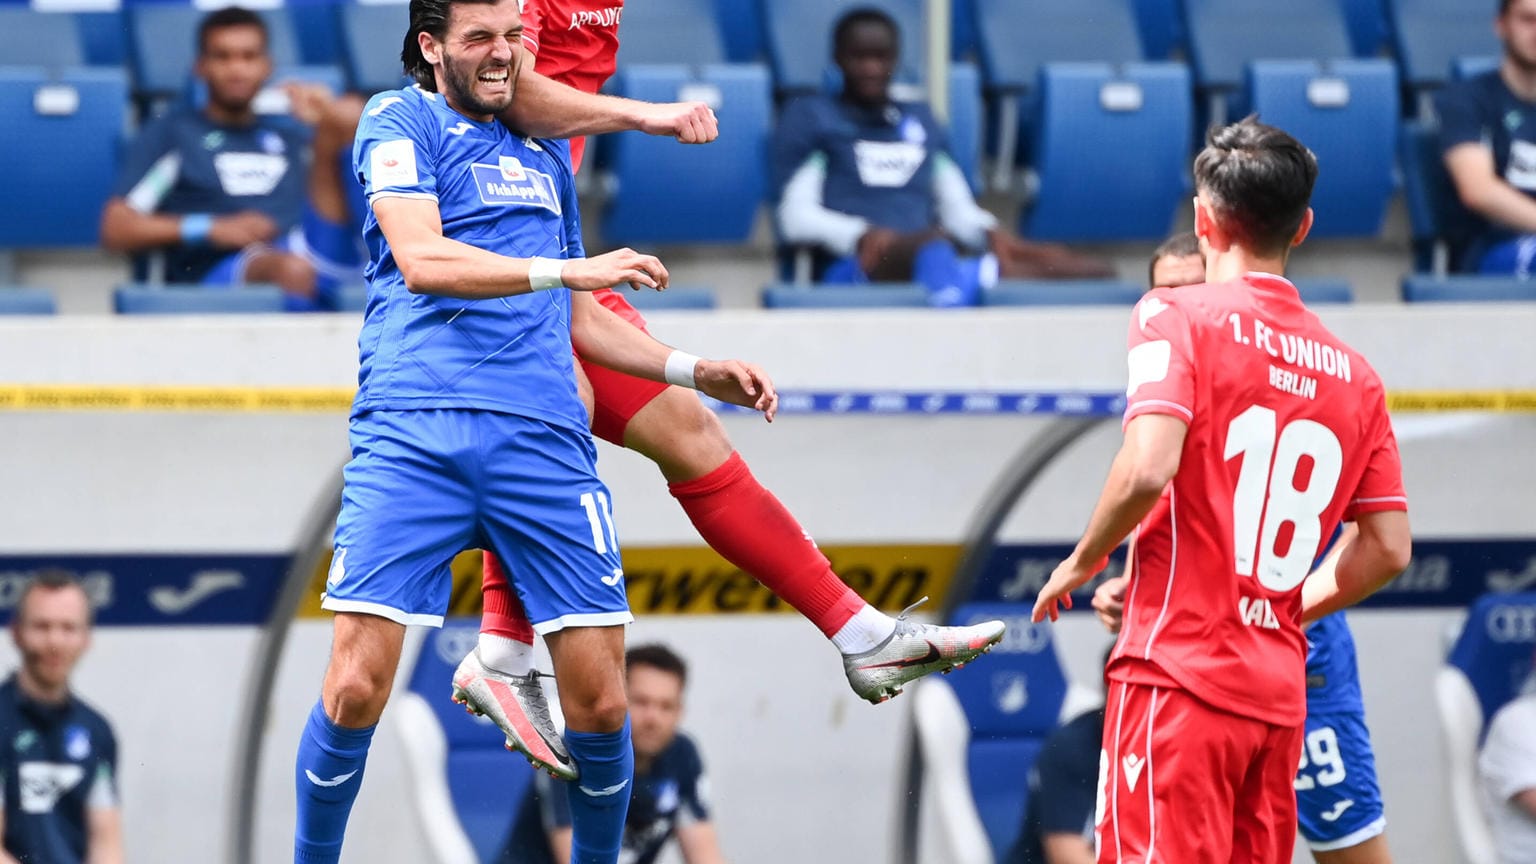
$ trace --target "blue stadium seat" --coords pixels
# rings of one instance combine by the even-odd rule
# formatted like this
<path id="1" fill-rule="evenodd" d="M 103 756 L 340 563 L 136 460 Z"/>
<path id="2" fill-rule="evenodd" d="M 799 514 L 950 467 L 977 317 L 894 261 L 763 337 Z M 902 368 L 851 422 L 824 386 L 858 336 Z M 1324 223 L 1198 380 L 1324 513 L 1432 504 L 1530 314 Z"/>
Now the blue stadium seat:
<path id="1" fill-rule="evenodd" d="M 341 33 L 340 8 L 343 3 L 349 3 L 353 0 L 288 0 L 285 5 L 296 35 L 300 62 L 306 65 L 335 65 L 341 62 Z M 388 53 L 398 54 L 397 50 Z"/>
<path id="2" fill-rule="evenodd" d="M 718 142 L 707 147 L 684 147 L 671 140 L 634 132 L 619 134 L 611 143 L 608 167 L 617 186 L 603 213 L 603 237 L 611 243 L 740 243 L 748 239 L 767 192 L 767 139 L 773 111 L 767 69 L 756 64 L 706 65 L 696 80 L 684 66 L 634 66 L 621 69 L 614 82 L 618 94 L 651 102 L 696 98 L 711 104 L 720 118 L 723 134 Z"/>
<path id="3" fill-rule="evenodd" d="M 460 659 L 477 644 L 478 620 L 449 619 L 440 630 L 429 631 L 423 640 L 406 692 L 397 696 L 392 706 L 410 777 L 413 802 L 434 861 L 495 861 L 505 843 L 516 813 L 534 775 L 521 759 L 503 749 L 504 736 L 489 722 L 468 714 L 447 698 L 447 686 Z"/>
<path id="4" fill-rule="evenodd" d="M 622 290 L 622 296 L 642 312 L 682 310 L 702 311 L 716 309 L 717 300 L 713 290 L 706 287 L 679 286 L 674 284 L 665 291 L 660 292 L 647 289 L 637 290 Z"/>
<path id="5" fill-rule="evenodd" d="M 0 6 L 0 33 L 6 34 L 6 50 L 0 60 L 5 66 L 42 66 L 53 72 L 69 67 L 78 67 L 86 61 L 80 31 L 74 18 L 70 13 L 37 11 L 24 6 Z"/>
<path id="6" fill-rule="evenodd" d="M 342 56 L 350 85 L 356 91 L 367 95 L 400 87 L 407 80 L 397 50 L 383 50 L 381 46 L 392 45 L 399 42 L 408 25 L 408 5 L 401 3 L 375 4 L 345 3 L 341 5 Z"/>
<path id="7" fill-rule="evenodd" d="M 0 315 L 51 315 L 57 313 L 56 304 L 52 292 L 45 288 L 8 285 L 0 285 Z"/>
<path id="8" fill-rule="evenodd" d="M 762 304 L 764 308 L 779 309 L 896 308 L 929 307 L 927 290 L 921 285 L 913 283 L 882 283 L 878 284 L 853 286 L 835 285 L 813 287 L 802 285 L 770 285 L 762 290 Z"/>
<path id="9" fill-rule="evenodd" d="M 1059 661 L 1050 626 L 1029 623 L 1028 606 L 991 603 L 962 605 L 950 619 L 953 624 L 967 624 L 994 618 L 1005 619 L 1009 627 L 1004 639 L 971 674 L 921 681 L 914 696 L 914 718 L 925 776 L 924 799 L 931 791 L 956 848 L 940 850 L 939 860 L 1002 860 L 1019 834 L 1029 795 L 1028 775 L 1047 738 L 1061 722 L 1098 703 L 1081 688 L 1070 686 Z M 971 853 L 977 841 L 963 836 L 966 823 L 978 822 L 991 853 L 981 858 Z M 945 818 L 961 797 L 975 809 L 965 820 Z"/>
<path id="10" fill-rule="evenodd" d="M 978 26 L 976 18 L 975 0 L 951 0 L 951 58 L 958 61 L 972 59 L 978 50 Z"/>
<path id="11" fill-rule="evenodd" d="M 1182 7 L 1179 0 L 1134 0 L 1137 23 L 1147 59 L 1167 59 L 1184 53 L 1187 39 Z"/>
<path id="12" fill-rule="evenodd" d="M 197 52 L 197 28 L 207 12 L 194 6 L 171 3 L 153 3 L 127 6 L 127 17 L 130 36 L 130 61 L 133 69 L 135 90 L 142 97 L 155 99 L 175 96 L 183 91 L 192 72 Z M 292 21 L 282 9 L 266 9 L 259 12 L 268 28 L 269 52 L 276 67 L 289 67 L 302 65 Z M 397 43 L 403 28 L 393 36 Z"/>
<path id="13" fill-rule="evenodd" d="M 1111 305 L 1129 308 L 1139 301 L 1144 290 L 1140 285 L 1110 280 L 1000 280 L 997 285 L 983 294 L 983 306 L 1056 306 Z"/>
<path id="14" fill-rule="evenodd" d="M 912 83 L 921 82 L 925 50 L 925 30 L 923 26 L 923 0 L 887 0 L 874 4 L 866 0 L 764 0 L 764 35 L 776 91 L 781 94 L 813 92 L 823 88 L 828 68 L 832 65 L 832 31 L 837 20 L 850 10 L 875 5 L 895 17 L 901 32 L 901 61 L 897 74 L 897 81 Z"/>
<path id="15" fill-rule="evenodd" d="M 1387 18 L 1386 0 L 1342 0 L 1342 6 L 1354 54 L 1359 57 L 1372 57 L 1377 55 L 1387 41 L 1390 31 Z"/>
<path id="16" fill-rule="evenodd" d="M 54 77 L 37 68 L 0 68 L 0 116 L 6 117 L 7 133 L 0 137 L 0 164 L 13 166 L 6 179 L 4 212 L 0 214 L 0 248 L 93 246 L 97 244 L 101 210 L 112 188 L 127 104 L 127 80 L 122 70 L 100 68 L 67 70 Z"/>
<path id="17" fill-rule="evenodd" d="M 1486 594 L 1471 605 L 1464 625 L 1436 679 L 1435 690 L 1448 764 L 1449 798 L 1465 861 L 1494 861 L 1497 857 L 1482 805 L 1482 792 L 1477 764 L 1478 752 L 1490 722 L 1499 708 L 1516 696 L 1532 672 L 1532 653 L 1536 646 L 1536 593 Z"/>
<path id="18" fill-rule="evenodd" d="M 763 0 L 715 0 L 715 15 L 725 47 L 727 59 L 731 62 L 761 62 L 765 60 L 766 47 L 764 43 L 763 28 L 764 15 Z"/>
<path id="19" fill-rule="evenodd" d="M 979 53 L 985 86 L 992 99 L 995 112 L 997 171 L 992 183 L 997 189 L 1007 188 L 1014 164 L 1031 164 L 1034 155 L 1028 149 L 1034 135 L 1039 96 L 1037 88 L 1040 70 L 1044 64 L 1074 62 L 1129 63 L 1144 60 L 1144 53 L 1129 0 L 1032 0 L 1024 4 L 1011 0 L 976 0 Z"/>
<path id="20" fill-rule="evenodd" d="M 1395 157 L 1399 98 L 1395 68 L 1385 59 L 1345 60 L 1321 62 L 1310 60 L 1259 60 L 1249 65 L 1247 105 L 1266 122 L 1289 131 L 1317 155 L 1319 175 L 1311 202 L 1317 218 L 1312 233 L 1315 237 L 1376 236 L 1380 232 L 1387 206 L 1395 190 Z"/>
<path id="21" fill-rule="evenodd" d="M 723 63 L 728 59 L 724 39 L 717 23 L 715 0 L 647 0 L 624 6 L 618 62 L 621 67 L 642 64 L 685 64 L 698 65 Z"/>
<path id="22" fill-rule="evenodd" d="M 114 292 L 114 309 L 119 314 L 149 314 L 153 315 L 279 313 L 284 312 L 284 298 L 281 289 L 271 286 L 250 285 L 239 288 L 167 287 L 136 284 L 118 287 Z"/>
<path id="23" fill-rule="evenodd" d="M 1431 276 L 1410 274 L 1404 278 L 1402 289 L 1403 299 L 1408 302 L 1493 302 L 1536 301 L 1536 281 L 1524 280 L 1512 277 L 1463 275 L 1440 278 Z"/>
<path id="24" fill-rule="evenodd" d="M 86 11 L 73 13 L 78 29 L 86 65 L 125 67 L 129 57 L 126 16 L 121 10 L 105 11 Z"/>
<path id="25" fill-rule="evenodd" d="M 1189 39 L 1190 58 L 1198 88 L 1217 96 L 1242 85 L 1247 62 L 1254 60 L 1304 59 L 1329 60 L 1352 57 L 1352 48 L 1343 13 L 1336 0 L 1290 0 L 1281 4 L 1268 0 L 1183 0 Z"/>
<path id="26" fill-rule="evenodd" d="M 1415 257 L 1415 270 L 1443 275 L 1456 267 L 1455 254 L 1466 240 L 1471 228 L 1471 217 L 1456 194 L 1442 158 L 1436 128 L 1422 123 L 1404 123 L 1399 135 L 1399 155 Z"/>
<path id="27" fill-rule="evenodd" d="M 1497 69 L 1502 59 L 1496 55 L 1477 55 L 1473 56 L 1459 56 L 1452 61 L 1451 74 L 1451 79 L 1455 81 L 1465 80 Z"/>
<path id="28" fill-rule="evenodd" d="M 1493 32 L 1492 19 L 1497 10 L 1496 3 L 1485 3 L 1480 0 L 1387 0 L 1394 48 L 1406 84 L 1416 92 L 1445 84 L 1453 59 L 1462 56 L 1498 56 L 1502 50 Z"/>
<path id="29" fill-rule="evenodd" d="M 333 289 L 325 300 L 326 305 L 330 310 L 338 312 L 353 312 L 360 313 L 366 310 L 368 295 L 367 285 L 359 283 L 339 286 Z"/>
<path id="30" fill-rule="evenodd" d="M 1022 217 L 1021 232 L 1032 238 L 1077 241 L 1165 238 L 1188 191 L 1187 173 L 1193 124 L 1188 70 L 1180 64 L 1148 63 L 1112 67 L 1107 64 L 1050 64 L 1041 72 L 1041 101 L 1034 148 L 1038 189 L 1033 201 Z"/>
<path id="31" fill-rule="evenodd" d="M 957 62 L 950 65 L 948 130 L 950 154 L 970 182 L 973 192 L 981 189 L 980 165 L 981 161 L 984 113 L 979 69 L 970 62 Z"/>
<path id="32" fill-rule="evenodd" d="M 1299 296 L 1306 305 L 1332 304 L 1348 304 L 1354 302 L 1354 292 L 1349 282 L 1343 279 L 1294 277 L 1291 280 L 1298 290 Z"/>

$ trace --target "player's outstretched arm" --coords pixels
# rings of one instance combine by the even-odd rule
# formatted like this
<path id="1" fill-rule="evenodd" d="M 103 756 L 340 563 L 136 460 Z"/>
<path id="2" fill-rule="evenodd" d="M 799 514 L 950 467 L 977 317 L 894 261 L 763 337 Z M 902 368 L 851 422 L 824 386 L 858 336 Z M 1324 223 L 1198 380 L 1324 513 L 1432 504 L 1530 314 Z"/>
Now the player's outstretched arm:
<path id="1" fill-rule="evenodd" d="M 1389 510 L 1359 514 L 1354 524 L 1356 533 L 1343 535 L 1333 550 L 1303 584 L 1303 622 L 1308 623 L 1357 603 L 1383 587 L 1406 568 L 1411 557 L 1412 542 L 1407 511 Z"/>
<path id="2" fill-rule="evenodd" d="M 1182 419 L 1162 414 L 1142 414 L 1132 418 L 1126 427 L 1124 442 L 1111 467 L 1110 472 L 1085 532 L 1071 555 L 1058 566 L 1038 596 L 1033 612 L 1032 621 L 1057 620 L 1061 608 L 1072 608 L 1070 594 L 1106 566 L 1108 556 L 1152 509 L 1165 488 L 1177 472 L 1188 427 Z"/>
<path id="3" fill-rule="evenodd" d="M 572 342 L 578 354 L 589 362 L 637 377 L 697 389 L 717 399 L 761 411 L 770 422 L 776 414 L 778 398 L 771 379 L 757 366 L 737 360 L 707 360 L 672 349 L 627 322 L 589 296 L 575 295 L 572 304 Z"/>
<path id="4" fill-rule="evenodd" d="M 474 299 L 509 296 L 563 286 L 575 291 L 592 291 L 624 284 L 665 289 L 667 274 L 657 259 L 624 248 L 592 259 L 565 260 L 512 258 L 444 237 L 437 202 L 419 198 L 384 197 L 376 199 L 372 206 L 376 218 L 407 285 L 411 292 Z"/>
<path id="5" fill-rule="evenodd" d="M 519 76 L 513 104 L 499 116 L 507 126 L 534 137 L 547 138 L 568 138 L 624 131 L 638 131 L 654 135 L 672 137 L 683 143 L 700 144 L 712 142 L 718 135 L 718 126 L 713 110 L 701 102 L 651 103 L 610 96 L 589 94 L 555 81 L 534 71 L 532 61 L 524 62 Z"/>

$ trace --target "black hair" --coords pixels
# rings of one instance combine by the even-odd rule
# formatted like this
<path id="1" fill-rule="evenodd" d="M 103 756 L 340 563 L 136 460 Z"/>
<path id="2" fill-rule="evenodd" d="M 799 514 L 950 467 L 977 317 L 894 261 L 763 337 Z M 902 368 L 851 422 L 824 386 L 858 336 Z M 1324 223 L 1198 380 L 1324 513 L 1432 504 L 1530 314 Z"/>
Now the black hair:
<path id="1" fill-rule="evenodd" d="M 419 43 L 419 33 L 426 32 L 440 41 L 446 38 L 451 4 L 456 3 L 480 3 L 492 5 L 499 0 L 410 0 L 409 9 L 410 24 L 402 45 L 401 60 L 405 71 L 425 91 L 436 92 L 436 80 L 433 66 L 424 58 Z"/>
<path id="2" fill-rule="evenodd" d="M 877 24 L 887 28 L 898 51 L 900 46 L 900 29 L 895 19 L 886 11 L 873 7 L 859 7 L 846 12 L 837 21 L 832 32 L 832 47 L 834 56 L 841 53 L 854 28 L 866 24 Z"/>
<path id="3" fill-rule="evenodd" d="M 260 15 L 249 9 L 237 6 L 230 6 L 210 12 L 200 22 L 197 33 L 198 56 L 206 54 L 208 39 L 211 33 L 217 30 L 236 27 L 254 27 L 262 33 L 263 48 L 267 44 L 269 36 L 266 23 Z"/>
<path id="4" fill-rule="evenodd" d="M 38 571 L 26 583 L 19 594 L 16 602 L 13 623 L 18 625 L 22 623 L 28 599 L 36 590 L 45 590 L 54 591 L 68 589 L 78 589 L 87 599 L 87 624 L 93 623 L 94 610 L 84 586 L 74 573 L 60 568 L 46 568 Z"/>
<path id="5" fill-rule="evenodd" d="M 1499 9 L 1499 16 L 1501 17 L 1507 14 L 1510 10 L 1513 4 L 1514 0 L 1500 0 Z"/>
<path id="6" fill-rule="evenodd" d="M 1207 195 L 1223 228 L 1252 252 L 1263 255 L 1282 255 L 1288 250 L 1306 214 L 1319 169 L 1314 154 L 1292 136 L 1278 128 L 1261 123 L 1253 114 L 1241 121 L 1209 130 L 1206 146 L 1194 161 L 1195 187 Z"/>
<path id="7" fill-rule="evenodd" d="M 677 676 L 681 685 L 686 685 L 687 675 L 687 667 L 685 661 L 668 647 L 658 643 L 653 643 L 631 647 L 626 653 L 626 665 L 628 669 L 637 666 L 648 666 Z"/>
<path id="8" fill-rule="evenodd" d="M 1160 287 L 1155 284 L 1155 270 L 1158 262 L 1165 257 L 1176 257 L 1180 258 L 1201 254 L 1198 237 L 1193 231 L 1186 231 L 1172 235 L 1160 244 L 1153 253 L 1149 262 L 1148 279 L 1148 287 Z"/>

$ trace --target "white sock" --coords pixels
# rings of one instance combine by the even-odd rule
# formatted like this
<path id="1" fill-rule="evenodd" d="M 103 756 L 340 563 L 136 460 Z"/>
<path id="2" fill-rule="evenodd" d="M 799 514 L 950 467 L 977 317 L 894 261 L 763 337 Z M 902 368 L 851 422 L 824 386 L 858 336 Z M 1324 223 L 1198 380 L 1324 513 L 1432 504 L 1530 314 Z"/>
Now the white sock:
<path id="1" fill-rule="evenodd" d="M 847 621 L 831 638 L 834 645 L 845 655 L 860 654 L 874 649 L 891 636 L 895 628 L 895 620 L 881 612 L 871 605 L 866 604 Z"/>
<path id="2" fill-rule="evenodd" d="M 500 635 L 482 632 L 478 637 L 478 652 L 482 663 L 490 669 L 506 674 L 520 676 L 528 674 L 532 670 L 533 651 L 532 646 Z"/>

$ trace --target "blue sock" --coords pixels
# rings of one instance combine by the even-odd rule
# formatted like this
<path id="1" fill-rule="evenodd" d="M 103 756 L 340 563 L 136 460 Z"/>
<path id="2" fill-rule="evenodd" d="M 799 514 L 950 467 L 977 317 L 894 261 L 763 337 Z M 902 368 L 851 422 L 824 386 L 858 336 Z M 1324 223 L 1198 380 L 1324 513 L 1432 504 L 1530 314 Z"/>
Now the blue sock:
<path id="1" fill-rule="evenodd" d="M 368 749 L 376 726 L 354 729 L 337 726 L 326 715 L 322 703 L 317 702 L 308 719 L 298 749 L 296 764 L 297 815 L 295 833 L 294 864 L 336 864 L 339 860 L 347 820 L 361 783 Z"/>
<path id="2" fill-rule="evenodd" d="M 620 852 L 625 822 L 632 791 L 634 764 L 629 721 L 626 716 L 623 728 L 613 733 L 590 733 L 567 731 L 565 741 L 580 772 L 580 779 L 568 790 L 573 829 L 572 864 L 616 864 Z"/>

